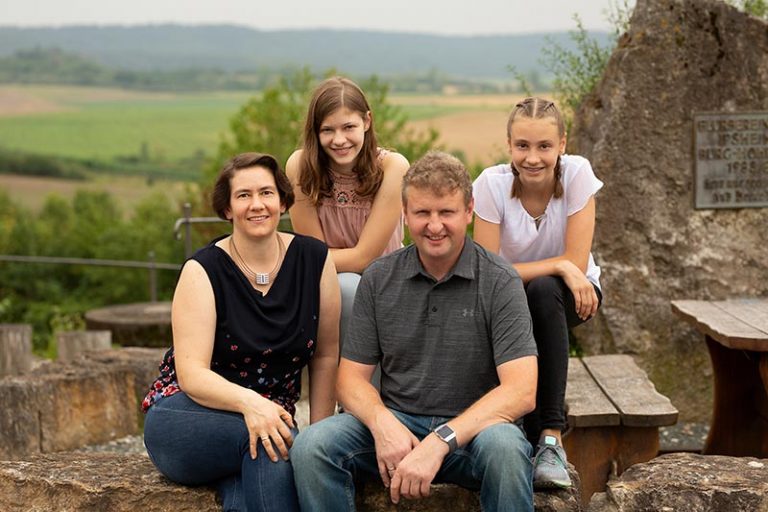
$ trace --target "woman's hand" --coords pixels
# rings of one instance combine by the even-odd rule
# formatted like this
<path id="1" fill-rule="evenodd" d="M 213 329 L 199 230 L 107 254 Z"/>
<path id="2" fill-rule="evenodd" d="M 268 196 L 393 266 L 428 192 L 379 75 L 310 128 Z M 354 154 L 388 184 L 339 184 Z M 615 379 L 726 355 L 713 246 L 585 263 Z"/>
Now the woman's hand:
<path id="1" fill-rule="evenodd" d="M 574 298 L 576 313 L 584 322 L 596 313 L 598 306 L 598 297 L 593 285 L 586 277 L 584 273 L 574 264 L 570 261 L 566 260 L 561 260 L 557 266 L 558 274 L 564 281 L 572 293 Z"/>
<path id="2" fill-rule="evenodd" d="M 252 393 L 241 411 L 249 432 L 250 448 L 250 454 L 253 460 L 257 457 L 257 443 L 261 441 L 269 458 L 274 462 L 278 462 L 278 451 L 284 460 L 288 460 L 288 450 L 293 442 L 293 436 L 291 430 L 294 426 L 292 417 L 284 408 L 252 391 Z"/>

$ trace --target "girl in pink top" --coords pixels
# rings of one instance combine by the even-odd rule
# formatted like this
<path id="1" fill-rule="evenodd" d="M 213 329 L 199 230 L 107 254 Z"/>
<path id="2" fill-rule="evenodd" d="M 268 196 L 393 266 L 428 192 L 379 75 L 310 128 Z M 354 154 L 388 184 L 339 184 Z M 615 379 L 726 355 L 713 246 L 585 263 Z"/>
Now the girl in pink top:
<path id="1" fill-rule="evenodd" d="M 341 341 L 351 314 L 355 292 L 362 272 L 375 258 L 401 248 L 403 236 L 401 186 L 402 178 L 410 164 L 401 154 L 378 148 L 371 110 L 363 92 L 353 81 L 342 77 L 332 77 L 317 85 L 310 102 L 304 128 L 302 148 L 292 154 L 286 164 L 286 171 L 294 187 L 296 200 L 289 212 L 294 232 L 324 240 L 329 247 L 337 270 L 342 291 Z"/>

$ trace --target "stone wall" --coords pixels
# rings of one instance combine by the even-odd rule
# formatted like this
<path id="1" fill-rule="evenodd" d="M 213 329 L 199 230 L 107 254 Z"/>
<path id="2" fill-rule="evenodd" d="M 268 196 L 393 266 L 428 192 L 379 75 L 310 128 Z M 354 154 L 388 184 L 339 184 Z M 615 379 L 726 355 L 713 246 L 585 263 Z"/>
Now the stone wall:
<path id="1" fill-rule="evenodd" d="M 637 0 L 630 27 L 612 55 L 601 83 L 577 114 L 569 143 L 569 151 L 589 158 L 606 187 L 598 194 L 595 255 L 604 272 L 602 280 L 606 297 L 600 316 L 575 332 L 587 353 L 634 353 L 655 384 L 680 410 L 682 420 L 706 420 L 711 410 L 711 365 L 701 336 L 671 315 L 670 299 L 720 299 L 768 295 L 768 208 L 694 210 L 693 112 L 708 111 L 735 112 L 768 110 L 768 24 L 716 0 Z"/>
<path id="2" fill-rule="evenodd" d="M 134 378 L 130 371 L 105 367 L 73 367 L 56 363 L 51 363 L 23 376 L 0 379 L 0 460 L 15 460 L 40 452 L 46 453 L 73 449 L 88 444 L 95 444 L 137 433 L 138 428 Z"/>

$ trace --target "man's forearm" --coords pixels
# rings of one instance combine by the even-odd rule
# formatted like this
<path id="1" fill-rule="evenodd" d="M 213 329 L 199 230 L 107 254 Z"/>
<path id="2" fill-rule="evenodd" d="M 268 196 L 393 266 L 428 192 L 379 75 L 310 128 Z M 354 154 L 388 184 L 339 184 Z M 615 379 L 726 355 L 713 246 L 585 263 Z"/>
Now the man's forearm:
<path id="1" fill-rule="evenodd" d="M 501 384 L 484 395 L 467 409 L 448 423 L 456 433 L 458 445 L 465 445 L 484 429 L 494 424 L 514 422 L 535 408 L 537 369 L 537 362 L 536 357 L 530 356 L 517 361 L 513 361 L 501 366 L 514 365 L 514 368 L 506 368 L 506 371 L 499 370 Z"/>
<path id="2" fill-rule="evenodd" d="M 340 371 L 338 378 L 336 388 L 338 399 L 344 410 L 354 416 L 369 428 L 369 430 L 374 431 L 376 427 L 376 416 L 383 412 L 391 414 L 382 401 L 379 392 L 370 382 L 370 378 L 366 379 L 356 374 L 349 372 Z"/>

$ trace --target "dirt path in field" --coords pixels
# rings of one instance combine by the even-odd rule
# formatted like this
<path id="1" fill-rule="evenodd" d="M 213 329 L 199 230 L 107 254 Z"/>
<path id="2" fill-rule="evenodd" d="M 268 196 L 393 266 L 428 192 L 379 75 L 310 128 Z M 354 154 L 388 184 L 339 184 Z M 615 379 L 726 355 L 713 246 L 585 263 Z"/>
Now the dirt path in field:
<path id="1" fill-rule="evenodd" d="M 78 181 L 44 177 L 35 177 L 5 174 L 0 174 L 0 189 L 4 189 L 13 201 L 34 212 L 39 212 L 49 195 L 57 195 L 64 198 L 68 201 L 81 189 L 96 191 L 102 190 L 111 194 L 115 199 L 124 213 L 129 214 L 142 199 L 154 192 L 161 191 L 171 200 L 181 197 L 184 185 L 178 182 L 159 181 L 150 187 L 143 178 L 135 177 L 121 177 L 100 179 L 96 181 Z"/>
<path id="2" fill-rule="evenodd" d="M 114 88 L 84 87 L 58 85 L 0 85 L 0 117 L 17 116 L 77 110 L 80 105 L 97 102 L 112 102 L 148 99 L 155 100 L 168 100 L 176 97 L 174 93 L 135 91 L 130 91 Z"/>
<path id="3" fill-rule="evenodd" d="M 32 94 L 25 92 L 20 88 L 1 87 L 0 90 L 0 117 L 14 116 L 65 111 L 67 108 L 51 100 Z"/>
<path id="4" fill-rule="evenodd" d="M 433 127 L 439 131 L 440 135 L 439 142 L 449 151 L 460 150 L 465 154 L 467 166 L 479 163 L 485 166 L 489 166 L 497 162 L 506 155 L 506 122 L 508 114 L 505 110 L 493 111 L 488 110 L 451 114 L 430 119 L 411 122 L 410 125 L 417 131 Z"/>

